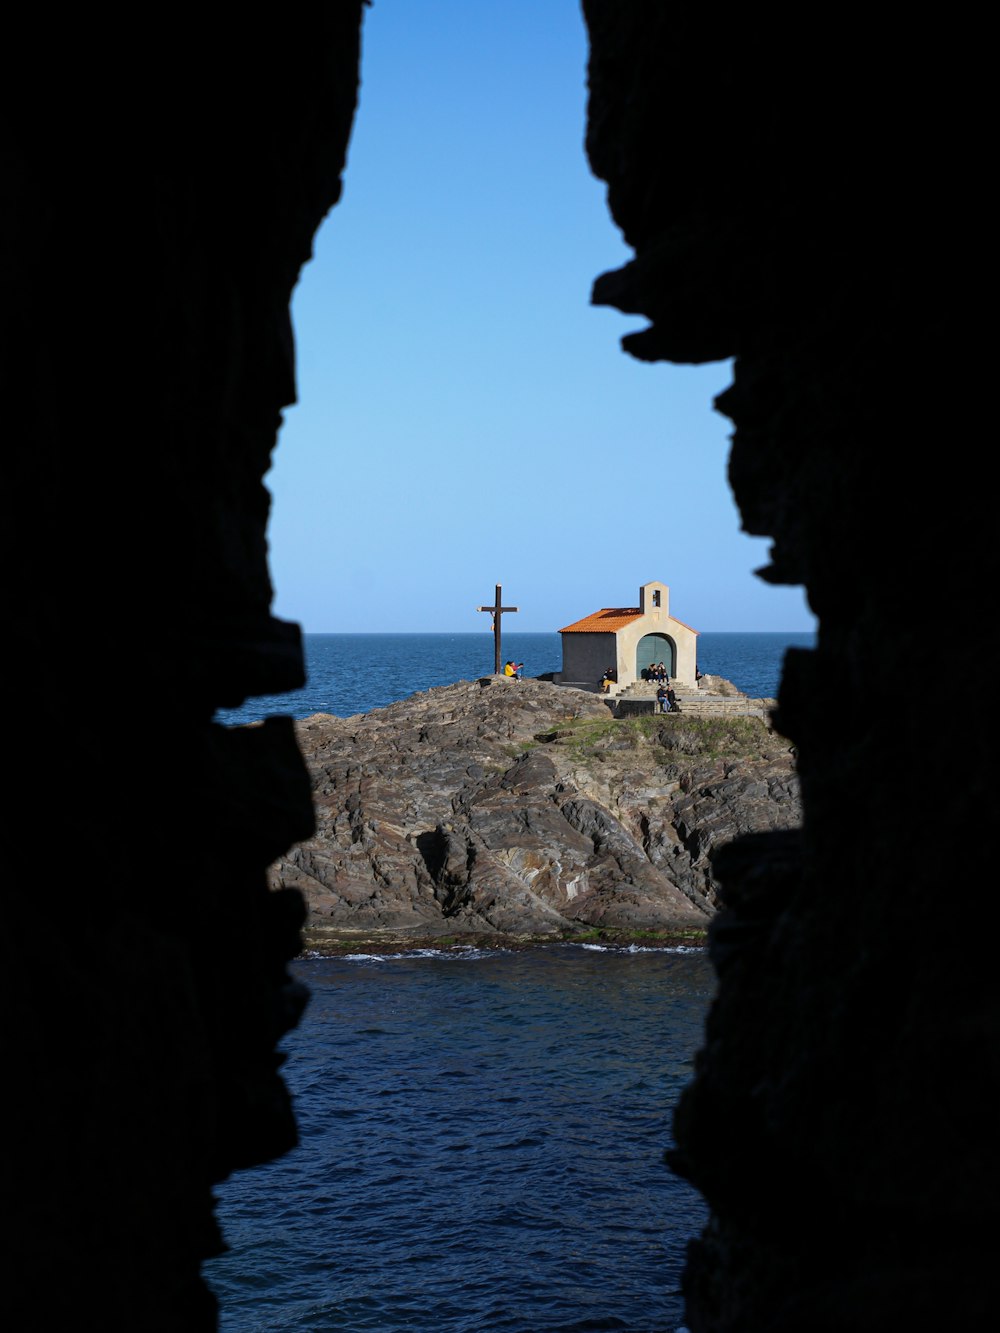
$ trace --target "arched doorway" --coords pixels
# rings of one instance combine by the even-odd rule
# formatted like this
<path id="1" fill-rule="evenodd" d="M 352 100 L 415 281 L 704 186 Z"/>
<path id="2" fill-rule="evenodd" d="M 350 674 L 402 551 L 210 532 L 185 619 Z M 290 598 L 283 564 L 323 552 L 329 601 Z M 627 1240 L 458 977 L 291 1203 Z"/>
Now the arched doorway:
<path id="1" fill-rule="evenodd" d="M 672 678 L 675 674 L 676 656 L 674 643 L 669 637 L 661 633 L 651 633 L 646 635 L 639 641 L 636 652 L 636 662 L 635 673 L 636 679 L 641 679 L 643 670 L 649 667 L 650 663 L 664 662 L 667 673 Z"/>

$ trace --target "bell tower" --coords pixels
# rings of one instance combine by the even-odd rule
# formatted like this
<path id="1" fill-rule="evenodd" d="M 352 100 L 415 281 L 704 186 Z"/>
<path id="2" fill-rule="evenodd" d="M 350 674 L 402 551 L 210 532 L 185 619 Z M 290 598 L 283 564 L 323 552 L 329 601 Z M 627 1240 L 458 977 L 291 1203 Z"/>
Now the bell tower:
<path id="1" fill-rule="evenodd" d="M 669 614 L 669 590 L 668 586 L 659 582 L 650 582 L 640 587 L 639 594 L 639 608 L 642 615 L 650 614 L 655 616 L 657 612 L 665 619 Z"/>

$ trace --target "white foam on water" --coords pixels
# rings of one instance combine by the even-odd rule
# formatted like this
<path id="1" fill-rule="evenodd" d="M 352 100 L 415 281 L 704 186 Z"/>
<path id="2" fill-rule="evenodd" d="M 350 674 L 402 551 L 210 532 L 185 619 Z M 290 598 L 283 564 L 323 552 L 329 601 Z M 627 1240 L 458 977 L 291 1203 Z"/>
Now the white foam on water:
<path id="1" fill-rule="evenodd" d="M 453 945 L 440 948 L 422 948 L 382 954 L 361 952 L 341 955 L 327 955 L 310 951 L 301 955 L 304 959 L 319 961 L 365 962 L 391 963 L 398 960 L 409 961 L 424 959 L 478 961 L 507 955 L 513 951 L 506 948 L 486 948 L 470 945 Z M 690 945 L 643 945 L 635 943 L 620 945 L 565 942 L 569 948 L 617 955 L 655 953 L 682 955 L 698 954 L 705 951 L 704 946 Z M 538 948 L 544 950 L 546 946 L 541 943 Z"/>
<path id="2" fill-rule="evenodd" d="M 385 955 L 361 953 L 342 955 L 340 961 L 378 962 L 391 963 L 395 961 L 410 961 L 424 959 L 430 959 L 450 961 L 476 961 L 506 954 L 511 951 L 497 948 L 490 950 L 464 945 L 438 949 L 425 948 L 395 952 Z"/>
<path id="3" fill-rule="evenodd" d="M 683 955 L 705 952 L 703 946 L 677 945 L 642 945 L 635 943 L 627 945 L 603 945 L 591 943 L 571 943 L 570 947 L 591 951 L 619 954 L 659 953 Z"/>

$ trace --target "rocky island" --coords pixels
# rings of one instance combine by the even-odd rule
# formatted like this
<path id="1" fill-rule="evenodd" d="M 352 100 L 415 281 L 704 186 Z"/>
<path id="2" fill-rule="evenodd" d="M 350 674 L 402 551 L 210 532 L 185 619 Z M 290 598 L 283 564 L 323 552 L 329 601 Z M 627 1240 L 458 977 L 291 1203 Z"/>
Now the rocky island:
<path id="1" fill-rule="evenodd" d="M 381 709 L 346 718 L 320 714 L 296 723 L 297 738 L 311 776 L 316 833 L 274 863 L 269 872 L 271 889 L 299 889 L 308 907 L 303 939 L 309 953 L 335 953 L 362 942 L 397 948 L 427 942 L 522 942 L 595 939 L 700 940 L 718 904 L 710 856 L 715 847 L 745 833 L 796 827 L 800 822 L 799 786 L 789 743 L 758 717 L 615 716 L 599 695 L 538 680 L 515 681 L 493 676 L 428 690 Z"/>

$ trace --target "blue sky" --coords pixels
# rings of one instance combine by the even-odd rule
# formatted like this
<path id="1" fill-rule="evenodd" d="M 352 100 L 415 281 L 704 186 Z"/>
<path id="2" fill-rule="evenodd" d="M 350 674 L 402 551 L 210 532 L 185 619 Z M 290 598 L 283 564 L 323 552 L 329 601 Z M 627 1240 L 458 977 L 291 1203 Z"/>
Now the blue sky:
<path id="1" fill-rule="evenodd" d="M 607 211 L 605 185 L 592 176 L 585 157 L 586 57 L 585 28 L 576 0 L 376 0 L 365 12 L 360 97 L 340 202 L 324 221 L 293 297 L 299 401 L 287 410 L 266 484 L 273 498 L 269 535 L 274 614 L 299 623 L 306 632 L 488 631 L 489 617 L 476 611 L 503 584 L 504 603 L 520 607 L 503 625 L 525 631 L 553 631 L 603 606 L 635 605 L 640 584 L 657 579 L 671 586 L 671 612 L 698 630 L 809 630 L 815 623 L 800 589 L 772 589 L 751 572 L 767 562 L 767 541 L 744 536 L 725 476 L 730 423 L 712 408 L 712 399 L 731 379 L 728 362 L 696 367 L 640 364 L 622 353 L 619 339 L 643 321 L 589 305 L 593 279 L 632 257 Z"/>

